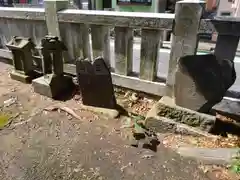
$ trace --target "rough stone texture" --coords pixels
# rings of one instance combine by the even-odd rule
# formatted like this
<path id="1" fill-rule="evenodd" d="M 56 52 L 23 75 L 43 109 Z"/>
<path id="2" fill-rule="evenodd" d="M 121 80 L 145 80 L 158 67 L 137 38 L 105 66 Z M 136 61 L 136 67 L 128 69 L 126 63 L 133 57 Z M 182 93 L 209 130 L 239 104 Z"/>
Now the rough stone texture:
<path id="1" fill-rule="evenodd" d="M 35 92 L 40 94 L 54 99 L 61 98 L 63 98 L 59 96 L 62 96 L 66 94 L 74 88 L 74 85 L 71 77 L 65 76 L 66 75 L 60 76 L 54 76 L 53 74 L 49 74 L 36 79 L 32 81 L 32 83 Z"/>
<path id="2" fill-rule="evenodd" d="M 22 73 L 15 70 L 14 70 L 10 73 L 10 77 L 15 80 L 28 84 L 32 82 L 32 80 L 40 76 L 40 73 L 38 73 L 34 71 L 33 70 L 31 75 L 27 75 Z"/>
<path id="3" fill-rule="evenodd" d="M 146 120 L 145 125 L 148 128 L 158 133 L 172 133 L 185 135 L 189 135 L 197 137 L 210 137 L 214 136 L 206 132 L 204 132 L 194 127 L 189 126 L 164 117 L 157 116 L 155 117 L 150 117 Z"/>
<path id="4" fill-rule="evenodd" d="M 161 117 L 166 117 L 164 118 L 170 119 L 178 123 L 182 123 L 199 129 L 210 133 L 215 123 L 216 118 L 213 116 L 208 115 L 193 111 L 189 109 L 183 108 L 174 104 L 172 99 L 168 97 L 163 97 L 160 101 L 155 104 L 153 108 L 149 111 L 146 117 L 145 124 L 148 128 L 154 128 L 156 131 L 161 132 L 165 131 L 168 129 L 175 130 L 177 126 L 177 124 L 167 122 L 165 119 L 164 122 L 163 122 Z M 166 125 L 165 128 L 163 124 L 167 124 Z M 158 121 L 162 121 L 162 122 L 161 123 Z"/>
<path id="5" fill-rule="evenodd" d="M 235 101 L 233 99 L 229 98 L 230 99 L 224 99 L 219 103 L 215 105 L 212 109 L 214 111 L 231 118 L 239 122 L 240 122 L 240 100 L 236 101 L 236 98 Z"/>
<path id="6" fill-rule="evenodd" d="M 113 86 L 112 81 L 111 74 L 106 64 L 102 58 L 98 58 L 92 63 L 87 60 L 78 60 L 77 63 L 76 68 L 78 80 L 82 97 L 83 104 L 86 105 L 96 107 L 106 108 L 111 109 L 115 109 L 116 107 L 116 100 L 114 94 Z"/>
<path id="7" fill-rule="evenodd" d="M 173 33 L 171 44 L 171 51 L 169 60 L 169 64 L 168 73 L 166 81 L 167 88 L 166 89 L 166 95 L 172 97 L 174 96 L 173 92 L 174 88 L 174 85 L 177 83 L 175 79 L 175 75 L 178 59 L 183 56 L 188 55 L 192 55 L 196 53 L 197 46 L 198 42 L 198 34 L 199 26 L 202 14 L 202 9 L 203 9 L 199 1 L 179 1 L 176 3 L 175 16 L 173 30 L 172 35 Z"/>
<path id="8" fill-rule="evenodd" d="M 221 101 L 230 86 L 232 86 L 236 78 L 236 74 L 233 62 L 227 59 L 223 59 L 219 58 L 212 54 L 206 55 L 191 55 L 182 57 L 179 59 L 178 66 L 176 74 L 175 95 L 175 101 L 177 105 L 190 109 L 201 112 L 206 113 L 210 111 L 213 106 Z"/>

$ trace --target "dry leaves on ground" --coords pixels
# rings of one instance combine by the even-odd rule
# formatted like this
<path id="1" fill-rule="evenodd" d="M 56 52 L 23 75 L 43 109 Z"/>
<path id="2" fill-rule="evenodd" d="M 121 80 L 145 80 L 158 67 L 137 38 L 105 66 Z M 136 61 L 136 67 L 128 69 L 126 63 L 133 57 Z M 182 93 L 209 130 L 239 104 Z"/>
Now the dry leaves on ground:
<path id="1" fill-rule="evenodd" d="M 171 134 L 164 137 L 164 145 L 168 147 L 170 147 L 174 146 L 178 147 L 182 145 L 194 146 L 195 147 L 214 148 L 233 148 L 240 147 L 240 137 L 229 135 L 229 137 L 225 138 L 224 137 L 216 136 L 216 138 L 201 137 L 197 137 L 184 135 L 182 135 Z"/>
<path id="2" fill-rule="evenodd" d="M 210 179 L 215 180 L 240 180 L 240 176 L 234 173 L 230 172 L 227 168 L 218 166 L 200 166 L 200 169 L 204 170 L 203 171 Z"/>

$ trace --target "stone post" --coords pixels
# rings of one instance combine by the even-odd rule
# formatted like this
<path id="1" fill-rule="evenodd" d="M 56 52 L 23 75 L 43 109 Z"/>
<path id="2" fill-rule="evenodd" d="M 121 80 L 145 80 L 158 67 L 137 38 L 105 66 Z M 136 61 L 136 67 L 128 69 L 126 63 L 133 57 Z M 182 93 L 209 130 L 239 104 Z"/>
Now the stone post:
<path id="1" fill-rule="evenodd" d="M 63 10 L 68 8 L 68 0 L 44 0 L 44 4 L 45 10 L 46 21 L 48 32 L 48 34 L 52 36 L 57 36 L 61 41 L 60 30 L 57 14 L 58 11 Z"/>
<path id="2" fill-rule="evenodd" d="M 176 99 L 181 96 L 181 97 L 188 98 L 189 94 L 184 94 L 183 92 L 179 93 L 174 92 L 174 87 L 177 84 L 182 84 L 181 79 L 178 79 L 178 81 L 175 81 L 175 75 L 177 67 L 177 62 L 180 57 L 187 55 L 194 55 L 196 52 L 198 41 L 198 31 L 201 17 L 202 13 L 202 4 L 203 2 L 191 0 L 185 0 L 183 1 L 179 1 L 176 3 L 175 14 L 175 24 L 173 30 L 173 34 L 172 38 L 169 65 L 168 75 L 166 83 L 167 85 L 167 95 Z"/>

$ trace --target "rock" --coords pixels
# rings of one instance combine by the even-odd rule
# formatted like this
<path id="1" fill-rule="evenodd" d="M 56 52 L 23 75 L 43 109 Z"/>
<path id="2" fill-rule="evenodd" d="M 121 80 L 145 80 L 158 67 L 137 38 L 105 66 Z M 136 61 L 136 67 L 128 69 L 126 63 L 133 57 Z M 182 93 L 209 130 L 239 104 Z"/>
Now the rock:
<path id="1" fill-rule="evenodd" d="M 175 105 L 172 98 L 167 97 L 163 97 L 157 102 L 147 114 L 145 121 L 145 126 L 148 128 L 160 133 L 173 132 L 175 132 L 183 134 L 192 134 L 201 135 L 201 136 L 205 134 L 205 133 L 201 131 L 210 132 L 211 132 L 215 124 L 216 118 L 213 116 L 201 113 L 188 109 Z"/>
<path id="2" fill-rule="evenodd" d="M 111 109 L 115 109 L 116 107 L 116 100 L 114 95 L 114 91 L 112 81 L 111 74 L 103 58 L 96 58 L 93 63 L 87 60 L 77 60 L 76 68 L 78 80 L 82 97 L 83 104 L 89 106 L 104 108 Z"/>
<path id="3" fill-rule="evenodd" d="M 220 102 L 223 98 L 228 89 L 232 86 L 236 79 L 236 74 L 233 62 L 229 60 L 220 58 L 212 54 L 206 55 L 192 55 L 181 57 L 178 62 L 178 65 L 175 78 L 176 83 L 174 88 L 175 98 L 175 103 L 180 106 L 200 112 L 208 113 L 214 105 Z"/>

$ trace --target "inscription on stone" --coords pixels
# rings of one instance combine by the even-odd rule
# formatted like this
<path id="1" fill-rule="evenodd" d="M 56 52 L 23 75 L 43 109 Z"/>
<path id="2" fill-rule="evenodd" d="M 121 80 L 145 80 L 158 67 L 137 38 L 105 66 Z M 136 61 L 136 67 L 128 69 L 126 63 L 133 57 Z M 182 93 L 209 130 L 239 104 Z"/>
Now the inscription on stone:
<path id="1" fill-rule="evenodd" d="M 111 74 L 108 67 L 103 58 L 97 58 L 93 61 L 95 62 L 90 62 L 88 59 L 84 60 L 77 60 L 76 69 L 78 80 L 79 85 L 82 96 L 83 104 L 89 106 L 99 107 L 103 108 L 114 109 L 116 108 L 116 100 L 114 95 L 114 91 L 112 81 Z"/>
<path id="2" fill-rule="evenodd" d="M 177 71 L 175 76 L 175 80 L 176 80 L 174 89 L 175 93 L 175 101 L 177 105 L 197 111 L 205 113 L 208 113 L 214 105 L 220 102 L 223 98 L 228 89 L 232 86 L 236 79 L 236 74 L 234 64 L 231 60 L 221 58 L 211 54 L 205 55 L 192 55 L 181 57 L 178 62 L 178 66 Z"/>

